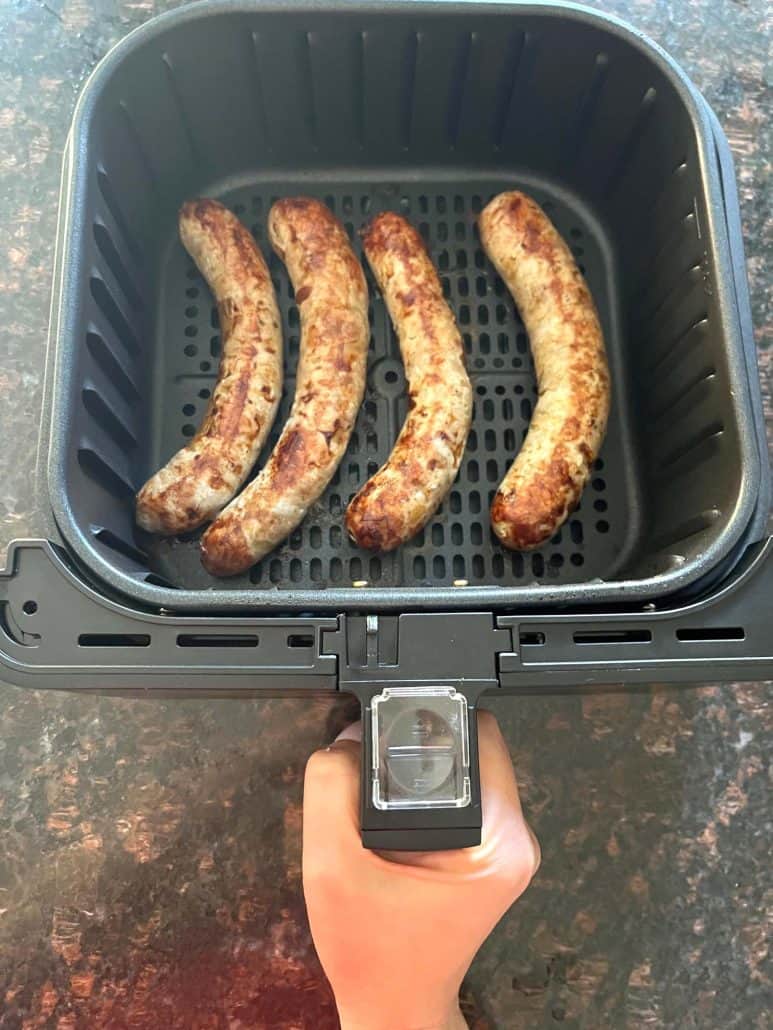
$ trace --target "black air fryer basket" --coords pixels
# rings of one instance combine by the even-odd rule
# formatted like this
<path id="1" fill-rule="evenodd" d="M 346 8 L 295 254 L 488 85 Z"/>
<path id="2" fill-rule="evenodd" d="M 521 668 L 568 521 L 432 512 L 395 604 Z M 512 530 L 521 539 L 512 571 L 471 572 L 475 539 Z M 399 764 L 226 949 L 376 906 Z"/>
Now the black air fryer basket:
<path id="1" fill-rule="evenodd" d="M 78 106 L 65 156 L 41 465 L 49 539 L 13 544 L 1 587 L 3 676 L 17 683 L 104 691 L 248 694 L 348 690 L 359 694 L 366 720 L 362 826 L 366 842 L 387 846 L 447 846 L 476 840 L 480 823 L 474 720 L 481 693 L 639 682 L 773 677 L 769 473 L 732 166 L 725 138 L 701 96 L 662 50 L 612 19 L 569 4 L 196 3 L 151 21 L 110 52 L 89 80 Z M 195 431 L 216 378 L 220 342 L 217 314 L 207 288 L 176 238 L 180 202 L 196 194 L 219 197 L 249 225 L 266 253 L 265 217 L 274 198 L 298 193 L 319 196 L 342 218 L 354 242 L 362 222 L 384 208 L 403 212 L 424 234 L 463 334 L 476 400 L 469 444 L 453 491 L 424 532 L 395 554 L 374 557 L 351 545 L 342 527 L 347 500 L 387 457 L 406 411 L 403 370 L 383 302 L 371 283 L 371 344 L 367 395 L 349 449 L 329 489 L 286 543 L 244 576 L 220 582 L 202 570 L 196 538 L 151 540 L 133 526 L 134 491 Z M 475 215 L 494 193 L 520 187 L 538 199 L 574 250 L 600 310 L 615 390 L 608 437 L 580 506 L 550 544 L 530 555 L 504 551 L 489 531 L 487 506 L 527 430 L 536 395 L 527 338 L 504 286 L 484 257 L 475 230 Z M 299 341 L 298 316 L 285 268 L 271 257 L 285 331 L 287 387 L 271 447 L 291 403 Z M 433 766 L 421 750 L 439 725 Z"/>

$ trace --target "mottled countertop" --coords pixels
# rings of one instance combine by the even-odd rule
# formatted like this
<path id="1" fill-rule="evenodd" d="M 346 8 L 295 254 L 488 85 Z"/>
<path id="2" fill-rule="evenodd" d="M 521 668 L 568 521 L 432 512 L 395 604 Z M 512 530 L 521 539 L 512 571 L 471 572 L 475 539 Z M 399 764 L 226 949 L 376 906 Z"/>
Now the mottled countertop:
<path id="1" fill-rule="evenodd" d="M 300 891 L 301 784 L 305 759 L 345 715 L 333 701 L 135 701 L 31 692 L 0 685 L 0 1028 L 316 1028 L 336 1026 L 331 999 L 311 948 Z M 487 942 L 469 975 L 465 994 L 482 1027 L 761 1028 L 771 1026 L 771 972 L 767 947 L 773 923 L 769 762 L 773 725 L 768 686 L 749 685 L 592 696 L 513 698 L 492 703 L 506 730 L 529 816 L 543 844 L 544 860 L 537 881 Z M 76 95 L 98 58 L 127 31 L 171 4 L 141 0 L 0 0 L 0 430 L 0 544 L 39 532 L 30 476 L 35 456 L 61 154 Z M 684 65 L 720 116 L 736 156 L 760 360 L 769 416 L 773 347 L 771 197 L 770 7 L 762 0 L 619 0 L 597 5 L 624 16 L 656 39 Z"/>

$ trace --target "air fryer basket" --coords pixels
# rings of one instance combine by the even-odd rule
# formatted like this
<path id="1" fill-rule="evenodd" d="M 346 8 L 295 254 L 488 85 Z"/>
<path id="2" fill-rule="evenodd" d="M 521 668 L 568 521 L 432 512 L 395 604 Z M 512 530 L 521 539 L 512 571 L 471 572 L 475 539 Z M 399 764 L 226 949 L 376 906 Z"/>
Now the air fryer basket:
<path id="1" fill-rule="evenodd" d="M 616 21 L 572 5 L 501 4 L 198 3 L 156 19 L 121 43 L 97 68 L 79 102 L 65 158 L 41 459 L 42 492 L 51 514 L 49 540 L 13 544 L 0 584 L 0 659 L 5 677 L 21 684 L 99 691 L 242 694 L 349 689 L 361 698 L 364 725 L 362 838 L 373 847 L 447 847 L 474 843 L 481 828 L 474 717 L 480 694 L 607 684 L 773 677 L 771 578 L 773 540 L 764 541 L 769 505 L 769 478 L 734 179 L 726 141 L 704 101 L 665 53 Z M 219 197 L 241 216 L 267 252 L 264 221 L 273 198 L 300 192 L 323 197 L 345 223 L 356 247 L 361 223 L 381 209 L 400 210 L 420 226 L 462 330 L 475 392 L 474 423 L 461 471 L 445 504 L 419 537 L 389 557 L 361 553 L 347 541 L 341 519 L 349 498 L 387 456 L 406 409 L 402 365 L 383 304 L 371 281 L 371 346 L 367 395 L 350 447 L 330 488 L 290 539 L 246 576 L 219 582 L 200 568 L 197 537 L 160 541 L 141 535 L 132 522 L 134 490 L 193 433 L 214 383 L 220 344 L 218 320 L 207 289 L 176 238 L 179 203 L 196 193 Z M 550 544 L 535 554 L 510 554 L 497 545 L 488 527 L 488 502 L 527 429 L 536 394 L 528 342 L 509 297 L 479 248 L 474 217 L 493 192 L 523 187 L 543 204 L 575 251 L 600 309 L 615 391 L 608 438 L 580 506 Z M 371 779 L 382 758 L 374 711 L 403 703 L 458 712 L 470 735 L 458 776 L 470 803 L 430 809 L 379 810 Z M 297 311 L 283 265 L 271 259 L 285 330 L 287 385 L 276 433 L 291 403 L 299 342 Z"/>
<path id="2" fill-rule="evenodd" d="M 750 524 L 763 478 L 737 304 L 728 275 L 729 253 L 719 170 L 706 106 L 662 53 L 609 20 L 572 8 L 485 5 L 249 6 L 226 4 L 188 7 L 137 32 L 106 59 L 87 86 L 73 126 L 68 218 L 63 230 L 64 271 L 48 475 L 51 505 L 63 540 L 92 577 L 135 602 L 178 610 L 458 608 L 653 599 L 703 579 L 731 553 Z M 208 292 L 176 238 L 176 211 L 185 196 L 217 195 L 242 216 L 265 246 L 265 215 L 274 197 L 300 191 L 326 198 L 356 239 L 359 226 L 378 209 L 400 209 L 421 226 L 460 322 L 476 392 L 475 419 L 462 470 L 449 498 L 423 533 L 393 556 L 379 557 L 355 549 L 341 528 L 346 501 L 387 455 L 405 412 L 404 382 L 395 340 L 378 292 L 371 290 L 372 334 L 368 394 L 349 450 L 329 490 L 285 545 L 244 576 L 225 581 L 210 578 L 199 564 L 197 539 L 150 540 L 133 527 L 133 491 L 195 430 L 217 371 L 218 320 Z M 579 257 L 599 306 L 610 353 L 615 398 L 606 446 L 579 509 L 549 545 L 530 556 L 504 552 L 488 530 L 488 504 L 526 430 L 536 394 L 527 341 L 510 299 L 479 248 L 474 215 L 493 193 L 517 185 L 544 203 Z M 284 267 L 272 260 L 286 331 L 288 381 L 282 415 L 291 401 L 299 321 Z"/>

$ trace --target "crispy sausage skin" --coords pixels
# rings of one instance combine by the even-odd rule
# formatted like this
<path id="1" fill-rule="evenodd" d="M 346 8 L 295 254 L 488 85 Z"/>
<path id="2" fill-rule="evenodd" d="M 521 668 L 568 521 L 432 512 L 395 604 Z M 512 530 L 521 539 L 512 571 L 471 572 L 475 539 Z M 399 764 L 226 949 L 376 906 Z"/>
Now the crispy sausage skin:
<path id="1" fill-rule="evenodd" d="M 536 202 L 519 192 L 506 192 L 492 199 L 478 218 L 483 247 L 512 294 L 523 319 L 529 338 L 535 365 L 539 396 L 524 444 L 496 493 L 491 510 L 491 523 L 496 536 L 508 549 L 531 550 L 550 540 L 578 502 L 604 438 L 610 404 L 610 380 L 602 332 L 593 299 L 568 247 Z"/>
<path id="2" fill-rule="evenodd" d="M 430 520 L 450 489 L 459 466 L 471 424 L 472 410 L 472 387 L 465 368 L 462 342 L 453 314 L 444 299 L 439 279 L 419 233 L 403 218 L 392 212 L 376 216 L 363 233 L 365 253 L 381 291 L 398 335 L 409 388 L 409 412 L 389 459 L 352 499 L 346 514 L 346 527 L 352 540 L 362 547 L 388 553 L 414 536 Z"/>
<path id="3" fill-rule="evenodd" d="M 264 258 L 249 232 L 231 212 L 214 200 L 202 199 L 185 202 L 179 216 L 180 239 L 208 283 L 217 303 L 222 337 L 222 354 L 217 383 L 202 423 L 194 438 L 142 487 L 136 498 L 136 522 L 144 529 L 152 533 L 171 534 L 189 531 L 211 519 L 233 498 L 251 470 L 276 416 L 282 389 L 282 354 L 280 317 L 271 279 Z"/>
<path id="4" fill-rule="evenodd" d="M 279 200 L 269 213 L 269 236 L 275 252 L 287 265 L 300 313 L 301 341 L 295 396 L 290 415 L 272 455 L 255 480 L 216 519 L 202 538 L 202 561 L 208 572 L 222 577 L 244 571 L 275 547 L 296 527 L 327 486 L 345 452 L 364 395 L 369 335 L 367 311 L 368 295 L 364 274 L 341 224 L 320 201 L 303 197 Z"/>

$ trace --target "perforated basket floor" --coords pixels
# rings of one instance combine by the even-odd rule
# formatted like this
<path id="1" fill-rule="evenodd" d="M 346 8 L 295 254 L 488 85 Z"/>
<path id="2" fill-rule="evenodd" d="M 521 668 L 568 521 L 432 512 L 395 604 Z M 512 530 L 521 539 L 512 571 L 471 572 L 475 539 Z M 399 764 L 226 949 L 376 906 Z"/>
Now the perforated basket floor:
<path id="1" fill-rule="evenodd" d="M 234 589 L 247 586 L 272 589 L 341 586 L 521 585 L 535 582 L 568 583 L 610 578 L 629 560 L 641 530 L 639 501 L 621 381 L 619 319 L 613 308 L 607 248 L 596 224 L 561 198 L 523 184 L 543 205 L 571 245 L 596 300 L 605 332 L 613 376 L 614 400 L 607 440 L 579 508 L 547 547 L 526 555 L 503 550 L 490 531 L 488 510 L 491 498 L 523 441 L 536 398 L 535 379 L 527 338 L 508 292 L 480 249 L 475 217 L 491 195 L 516 183 L 474 181 L 371 184 L 359 182 L 304 185 L 269 182 L 227 193 L 222 199 L 251 229 L 269 260 L 283 318 L 286 365 L 285 395 L 267 448 L 274 446 L 292 402 L 299 345 L 298 313 L 285 268 L 270 251 L 265 232 L 267 210 L 277 197 L 298 191 L 321 197 L 342 220 L 360 257 L 359 228 L 378 210 L 399 210 L 418 226 L 427 243 L 462 333 L 475 395 L 474 420 L 461 469 L 449 497 L 422 533 L 396 553 L 380 557 L 357 549 L 346 537 L 342 519 L 349 499 L 388 456 L 406 413 L 405 382 L 398 344 L 382 300 L 369 273 L 371 334 L 367 394 L 348 450 L 327 491 L 286 543 L 243 576 L 223 581 L 210 577 L 199 564 L 198 534 L 169 540 L 143 539 L 154 575 L 176 587 Z M 208 288 L 179 244 L 175 244 L 163 269 L 156 368 L 159 403 L 153 413 L 149 469 L 158 467 L 194 433 L 202 417 L 216 377 L 220 348 L 218 316 Z"/>

